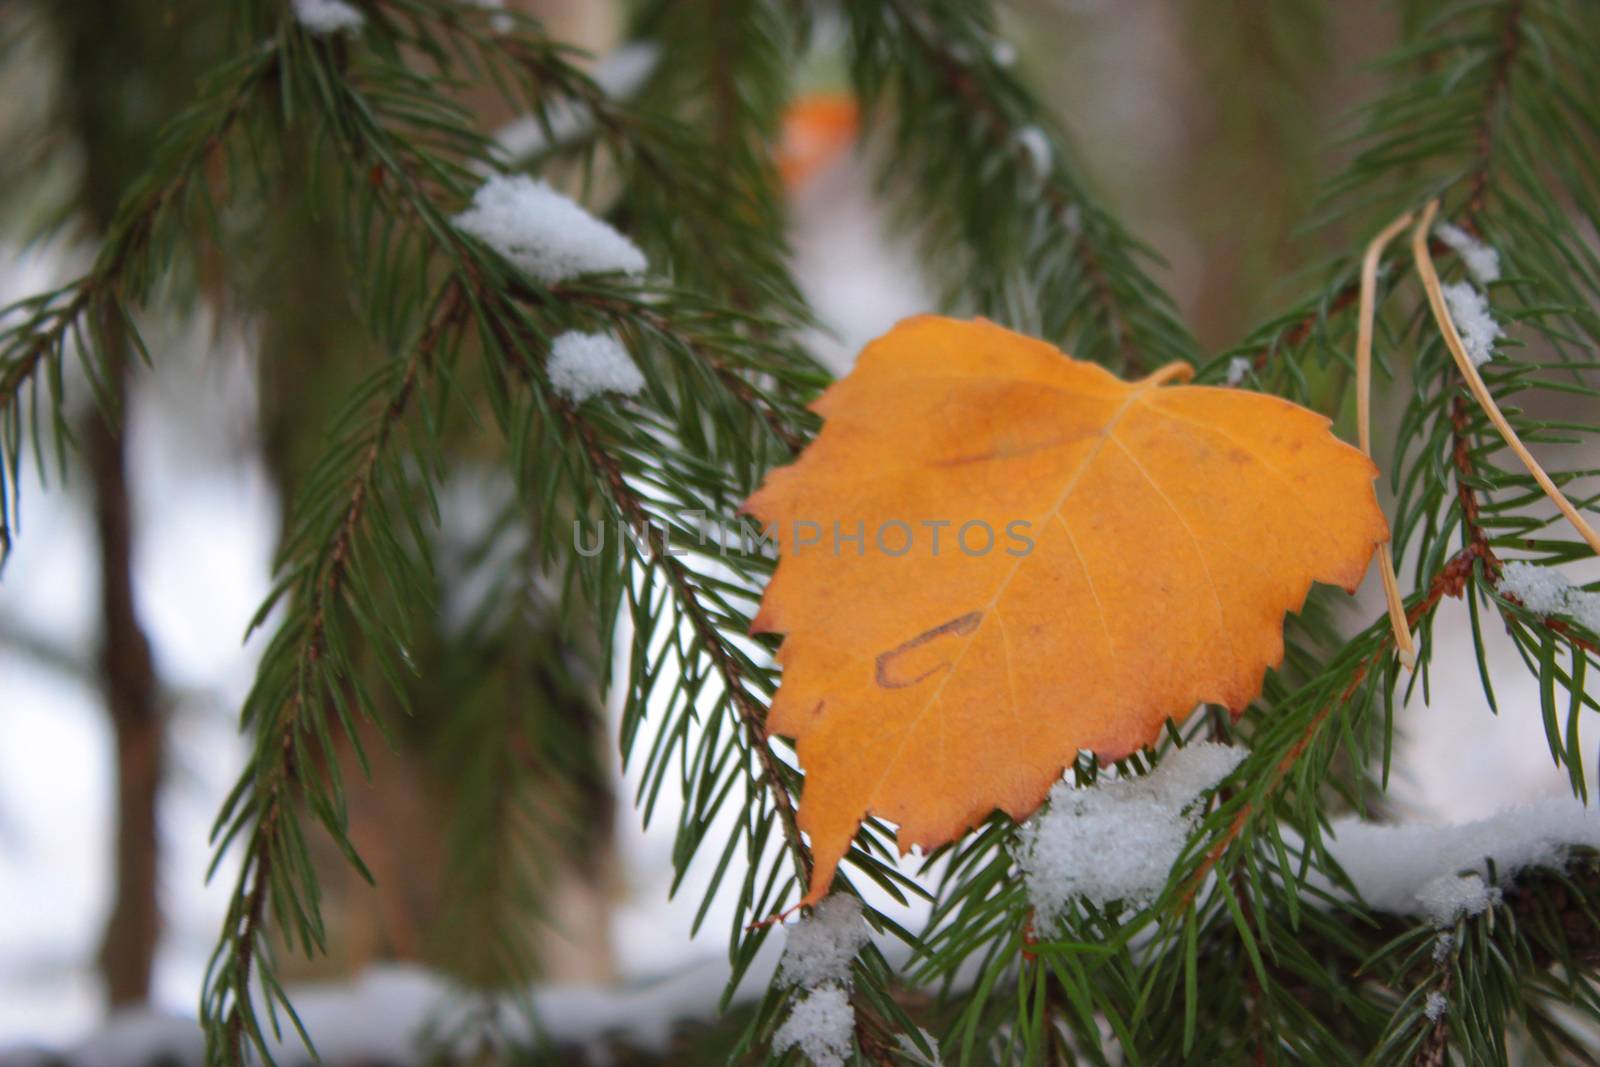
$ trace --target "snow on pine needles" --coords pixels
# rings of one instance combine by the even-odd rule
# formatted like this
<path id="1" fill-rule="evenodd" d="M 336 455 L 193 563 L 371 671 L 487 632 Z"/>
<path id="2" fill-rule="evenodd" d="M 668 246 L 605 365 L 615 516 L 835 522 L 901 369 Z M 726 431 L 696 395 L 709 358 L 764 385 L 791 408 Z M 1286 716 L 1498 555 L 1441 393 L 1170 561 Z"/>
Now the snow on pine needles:
<path id="1" fill-rule="evenodd" d="M 569 330 L 554 339 L 546 369 L 552 386 L 556 392 L 576 404 L 602 392 L 614 392 L 630 396 L 638 393 L 645 384 L 644 378 L 622 344 L 610 334 L 589 334 Z"/>
<path id="2" fill-rule="evenodd" d="M 1460 336 L 1467 355 L 1475 365 L 1482 365 L 1493 358 L 1495 341 L 1504 336 L 1504 332 L 1491 313 L 1486 297 L 1468 282 L 1458 282 L 1443 286 L 1442 291 L 1452 320 Z"/>
<path id="3" fill-rule="evenodd" d="M 842 1067 L 850 1058 L 855 1020 L 854 1010 L 845 991 L 837 986 L 829 986 L 811 992 L 793 1008 L 774 1036 L 772 1049 L 779 1053 L 797 1047 L 815 1067 Z"/>
<path id="4" fill-rule="evenodd" d="M 632 241 L 545 183 L 522 175 L 491 175 L 477 191 L 470 207 L 452 218 L 456 228 L 483 241 L 519 268 L 545 284 L 554 284 L 585 274 L 611 272 L 640 275 L 648 267 L 646 257 Z"/>
<path id="5" fill-rule="evenodd" d="M 1506 335 L 1493 316 L 1486 295 L 1471 282 L 1462 281 L 1443 286 L 1442 291 L 1452 319 L 1467 354 L 1475 365 L 1481 365 L 1493 358 L 1495 341 Z M 1434 235 L 1457 254 L 1468 274 L 1477 284 L 1486 287 L 1499 280 L 1501 273 L 1498 251 L 1458 226 L 1441 222 L 1434 229 Z"/>
<path id="6" fill-rule="evenodd" d="M 848 895 L 834 894 L 824 899 L 809 916 L 787 928 L 784 953 L 780 965 L 782 977 L 795 985 L 813 990 L 827 983 L 848 985 L 852 961 L 870 939 L 870 932 L 863 919 L 863 910 L 860 901 Z"/>
<path id="7" fill-rule="evenodd" d="M 1423 916 L 1439 927 L 1447 927 L 1461 918 L 1483 913 L 1499 900 L 1500 884 L 1528 867 L 1556 867 L 1564 864 L 1572 846 L 1600 847 L 1600 819 L 1572 796 L 1559 796 L 1502 811 L 1489 818 L 1452 827 L 1426 824 L 1374 825 L 1352 817 L 1333 821 L 1326 843 L 1330 853 L 1346 873 L 1364 901 L 1378 911 Z"/>
<path id="8" fill-rule="evenodd" d="M 1048 934 L 1077 897 L 1103 907 L 1117 900 L 1142 905 L 1159 895 L 1197 820 L 1200 796 L 1230 774 L 1248 754 L 1244 748 L 1202 741 L 1170 752 L 1150 774 L 1107 781 L 1082 789 L 1064 781 L 1052 787 L 1047 808 L 1027 823 L 1020 832 L 1019 858 L 1039 929 Z"/>
<path id="9" fill-rule="evenodd" d="M 859 899 L 835 893 L 819 903 L 809 916 L 788 927 L 780 971 L 782 978 L 806 991 L 775 1035 L 773 1047 L 777 1053 L 796 1047 L 817 1067 L 841 1067 L 850 1057 L 855 1017 L 847 992 L 851 982 L 850 967 L 856 956 L 871 938 Z"/>
<path id="10" fill-rule="evenodd" d="M 1434 230 L 1435 235 L 1445 244 L 1455 251 L 1470 275 L 1480 284 L 1486 286 L 1498 281 L 1501 275 L 1498 251 L 1459 227 L 1449 223 L 1439 223 Z"/>
<path id="11" fill-rule="evenodd" d="M 1514 597 L 1531 612 L 1545 616 L 1559 614 L 1567 615 L 1592 632 L 1600 633 L 1600 593 L 1587 592 L 1576 586 L 1560 571 L 1553 567 L 1540 565 L 1525 561 L 1512 561 L 1504 564 L 1496 589 L 1503 596 Z"/>
<path id="12" fill-rule="evenodd" d="M 292 7 L 295 17 L 308 32 L 318 35 L 329 35 L 340 32 L 357 32 L 366 20 L 361 11 L 343 0 L 292 0 Z"/>

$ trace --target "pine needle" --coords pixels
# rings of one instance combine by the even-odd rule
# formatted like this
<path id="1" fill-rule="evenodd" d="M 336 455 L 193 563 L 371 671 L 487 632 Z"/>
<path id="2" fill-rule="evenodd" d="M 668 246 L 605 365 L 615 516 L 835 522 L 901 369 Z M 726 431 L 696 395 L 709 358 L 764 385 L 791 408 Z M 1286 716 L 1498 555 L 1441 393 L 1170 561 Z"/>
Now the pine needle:
<path id="1" fill-rule="evenodd" d="M 1372 459 L 1371 435 L 1370 431 L 1372 358 L 1377 270 L 1385 247 L 1410 224 L 1413 214 L 1408 212 L 1392 222 L 1369 243 L 1364 254 L 1361 271 L 1356 355 L 1357 383 L 1358 435 L 1361 450 Z M 1390 623 L 1401 660 L 1408 670 L 1415 670 L 1417 658 L 1390 546 L 1387 541 L 1378 546 L 1380 569 Z"/>
<path id="2" fill-rule="evenodd" d="M 1413 252 L 1433 315 L 1449 350 L 1474 397 L 1493 423 L 1506 443 L 1518 457 L 1546 495 L 1568 520 L 1596 554 L 1600 554 L 1600 537 L 1554 483 L 1522 442 L 1493 399 L 1476 367 L 1468 356 L 1456 327 L 1446 307 L 1441 285 L 1428 248 L 1428 234 L 1438 208 L 1438 199 L 1430 201 L 1413 231 L 1412 240 Z"/>

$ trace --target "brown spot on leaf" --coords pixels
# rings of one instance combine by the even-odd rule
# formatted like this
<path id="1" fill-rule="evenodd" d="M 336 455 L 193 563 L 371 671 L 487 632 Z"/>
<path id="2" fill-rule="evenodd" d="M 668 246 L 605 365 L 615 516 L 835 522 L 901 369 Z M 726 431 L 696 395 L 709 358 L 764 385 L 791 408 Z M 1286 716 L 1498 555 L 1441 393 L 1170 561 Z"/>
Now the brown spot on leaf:
<path id="1" fill-rule="evenodd" d="M 962 636 L 972 633 L 983 619 L 983 611 L 973 611 L 925 631 L 894 648 L 879 655 L 876 660 L 876 682 L 882 688 L 904 688 L 914 685 L 949 665 L 949 660 L 939 659 L 913 675 L 906 677 L 906 660 L 912 652 L 944 636 Z"/>

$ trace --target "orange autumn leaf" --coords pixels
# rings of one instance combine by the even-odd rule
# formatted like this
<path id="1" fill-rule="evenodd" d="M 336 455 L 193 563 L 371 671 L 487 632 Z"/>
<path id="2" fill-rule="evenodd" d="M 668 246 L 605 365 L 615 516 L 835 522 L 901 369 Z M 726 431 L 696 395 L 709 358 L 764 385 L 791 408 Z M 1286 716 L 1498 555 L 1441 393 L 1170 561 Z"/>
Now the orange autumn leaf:
<path id="1" fill-rule="evenodd" d="M 826 168 L 847 151 L 854 142 L 859 131 L 860 119 L 859 108 L 852 95 L 837 93 L 813 93 L 798 99 L 787 108 L 783 117 L 781 139 L 776 152 L 776 161 L 782 181 L 787 189 L 795 189 Z"/>
<path id="2" fill-rule="evenodd" d="M 819 901 L 868 812 L 898 824 L 901 850 L 949 843 L 997 808 L 1020 820 L 1034 811 L 1080 749 L 1119 759 L 1156 740 L 1168 716 L 1180 719 L 1202 701 L 1241 711 L 1260 693 L 1266 669 L 1282 659 L 1284 612 L 1301 608 L 1313 580 L 1355 589 L 1387 528 L 1372 488 L 1377 469 L 1361 452 L 1331 436 L 1327 419 L 1282 399 L 1241 390 L 1164 384 L 1189 370 L 1181 364 L 1134 383 L 994 324 L 926 316 L 907 320 L 865 348 L 855 369 L 816 401 L 825 426 L 795 464 L 774 471 L 744 508 L 776 533 L 781 558 L 752 630 L 785 634 L 778 657 L 784 673 L 767 722 L 771 733 L 793 737 L 806 778 L 798 820 L 810 839 L 816 866 L 804 904 Z"/>

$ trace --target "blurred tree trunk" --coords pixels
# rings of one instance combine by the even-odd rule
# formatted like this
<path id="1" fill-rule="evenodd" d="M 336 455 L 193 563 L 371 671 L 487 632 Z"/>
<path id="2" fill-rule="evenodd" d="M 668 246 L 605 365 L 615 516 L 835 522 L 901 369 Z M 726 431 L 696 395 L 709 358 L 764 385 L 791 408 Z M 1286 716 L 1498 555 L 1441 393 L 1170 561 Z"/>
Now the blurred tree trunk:
<path id="1" fill-rule="evenodd" d="M 161 686 L 135 602 L 134 573 L 136 528 L 123 423 L 129 341 L 120 320 L 109 314 L 98 324 L 105 349 L 107 401 L 117 410 L 86 412 L 81 427 L 93 498 L 101 592 L 99 674 L 114 739 L 116 775 L 113 900 L 101 943 L 99 962 L 108 999 L 114 1007 L 147 1000 L 160 926 L 158 894 L 159 836 L 157 804 L 164 750 Z M 176 4 L 145 5 L 113 0 L 78 0 L 44 7 L 58 32 L 62 54 L 64 114 L 83 152 L 76 208 L 90 240 L 102 237 L 130 181 L 136 176 L 162 121 L 176 109 L 192 88 L 196 58 L 190 46 L 206 25 L 179 11 Z"/>
<path id="2" fill-rule="evenodd" d="M 95 410 L 84 422 L 85 451 L 91 470 L 101 583 L 102 631 L 100 657 L 102 688 L 114 735 L 116 759 L 114 901 L 102 939 L 99 961 L 109 1002 L 116 1006 L 148 1000 L 151 971 L 160 931 L 158 900 L 159 851 L 157 809 L 164 745 L 159 686 L 148 641 L 138 616 L 133 587 L 134 525 L 128 484 L 125 440 L 122 427 Z M 120 356 L 115 389 L 126 392 Z"/>
<path id="3" fill-rule="evenodd" d="M 336 733 L 338 772 L 345 786 L 350 838 L 374 878 L 370 885 L 331 842 L 318 834 L 308 842 L 323 894 L 328 952 L 317 958 L 283 952 L 279 971 L 286 980 L 335 980 L 382 961 L 423 961 L 473 985 L 489 981 L 469 955 L 494 956 L 484 945 L 455 937 L 449 881 L 453 818 L 461 802 L 457 768 L 442 767 L 440 753 L 455 694 L 436 680 L 455 671 L 437 655 L 471 658 L 477 651 L 432 631 L 435 619 L 419 635 L 419 662 L 430 666 L 411 695 L 415 719 L 381 696 L 388 734 L 362 722 L 356 740 Z M 259 324 L 260 431 L 262 455 L 288 519 L 305 475 L 323 451 L 322 429 L 379 359 L 367 330 L 351 313 L 348 250 L 331 221 L 337 214 L 315 209 L 313 189 L 334 186 L 311 172 L 316 156 L 297 134 L 285 131 L 288 172 L 267 213 L 272 222 L 258 237 L 271 269 L 251 282 L 250 302 Z M 540 856 L 531 856 L 508 840 L 500 862 L 539 883 L 538 918 L 529 917 L 499 935 L 537 962 L 540 978 L 556 982 L 603 982 L 614 977 L 610 931 L 614 870 L 613 800 L 606 771 L 614 755 L 602 720 L 596 723 L 590 702 L 564 700 L 535 678 L 529 705 L 563 718 L 592 754 L 597 773 L 585 780 L 581 816 L 563 808 L 570 799 L 556 770 L 534 765 L 505 788 L 504 804 L 543 813 L 552 824 L 582 822 L 582 851 L 554 842 Z M 552 35 L 600 54 L 613 42 L 620 21 L 616 4 L 562 0 L 509 0 L 508 6 L 539 18 Z M 463 98 L 489 130 L 512 118 L 499 94 L 486 91 Z M 471 435 L 451 442 L 452 453 L 469 467 L 482 447 Z M 513 700 L 507 704 L 510 724 L 531 713 Z M 496 663 L 491 669 L 516 679 L 522 668 Z M 357 741 L 367 757 L 370 776 L 354 752 Z"/>
<path id="4" fill-rule="evenodd" d="M 107 351 L 109 399 L 119 411 L 89 410 L 82 429 L 90 469 L 101 588 L 100 682 L 114 738 L 115 779 L 113 900 L 98 955 L 106 996 L 113 1007 L 147 1001 L 160 927 L 158 895 L 159 839 L 157 810 L 164 744 L 158 680 L 135 600 L 133 575 L 135 523 L 129 487 L 125 431 L 127 341 L 122 323 L 109 314 L 100 325 Z M 105 232 L 129 179 L 128 137 L 151 134 L 107 102 L 127 90 L 130 73 L 157 59 L 137 46 L 147 38 L 134 24 L 140 15 L 115 1 L 78 4 L 78 17 L 68 19 L 67 68 L 78 90 L 71 97 L 85 156 L 80 208 L 96 238 Z"/>

